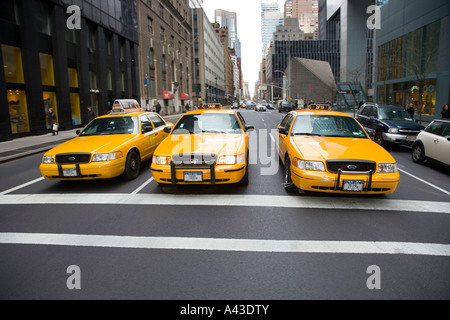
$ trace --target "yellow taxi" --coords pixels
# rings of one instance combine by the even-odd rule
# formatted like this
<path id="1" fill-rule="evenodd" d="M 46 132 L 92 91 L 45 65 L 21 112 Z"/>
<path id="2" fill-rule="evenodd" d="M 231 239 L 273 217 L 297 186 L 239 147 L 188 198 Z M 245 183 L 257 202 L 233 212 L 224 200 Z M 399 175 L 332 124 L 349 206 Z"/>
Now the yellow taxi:
<path id="1" fill-rule="evenodd" d="M 394 192 L 398 185 L 400 178 L 396 161 L 386 150 L 370 139 L 366 132 L 352 116 L 340 112 L 319 110 L 303 110 L 290 112 L 282 121 L 278 127 L 279 137 L 279 155 L 284 167 L 285 190 L 290 191 L 299 190 L 332 193 L 365 194 L 384 194 Z"/>
<path id="2" fill-rule="evenodd" d="M 50 150 L 44 154 L 40 168 L 41 173 L 44 178 L 50 180 L 75 180 L 108 179 L 123 175 L 124 179 L 129 180 L 135 179 L 139 175 L 141 162 L 150 159 L 158 145 L 167 137 L 173 127 L 172 123 L 167 122 L 156 113 L 139 111 L 134 107 L 127 110 L 116 108 L 110 114 L 96 118 L 92 121 L 82 130 L 77 132 L 77 137 Z"/>
<path id="3" fill-rule="evenodd" d="M 155 181 L 161 185 L 210 184 L 208 185 L 238 183 L 244 185 L 248 184 L 249 134 L 255 127 L 247 125 L 241 114 L 235 110 L 225 109 L 204 109 L 187 112 L 176 124 L 169 137 L 160 144 L 154 153 L 151 168 Z"/>

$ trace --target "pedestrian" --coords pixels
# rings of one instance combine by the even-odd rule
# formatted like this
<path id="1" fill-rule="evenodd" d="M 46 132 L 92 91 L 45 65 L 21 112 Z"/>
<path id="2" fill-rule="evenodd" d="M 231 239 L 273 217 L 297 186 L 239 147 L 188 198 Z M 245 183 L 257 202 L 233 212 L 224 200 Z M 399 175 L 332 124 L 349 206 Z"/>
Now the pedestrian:
<path id="1" fill-rule="evenodd" d="M 161 110 L 161 106 L 159 102 L 157 100 L 156 104 L 156 108 L 155 106 L 156 110 L 156 113 L 160 114 Z"/>
<path id="2" fill-rule="evenodd" d="M 412 101 L 407 109 L 407 113 L 408 112 L 412 119 L 414 119 L 415 111 L 414 103 Z"/>
<path id="3" fill-rule="evenodd" d="M 450 119 L 450 109 L 448 104 L 445 104 L 441 112 L 443 120 L 444 119 Z"/>
<path id="4" fill-rule="evenodd" d="M 96 118 L 96 115 L 93 109 L 91 109 L 93 108 L 89 106 L 87 109 L 88 111 L 88 122 L 90 122 Z"/>
<path id="5" fill-rule="evenodd" d="M 48 113 L 48 124 L 52 132 L 53 137 L 55 134 L 58 135 L 58 129 L 56 113 L 53 110 L 53 108 L 49 108 Z"/>
<path id="6" fill-rule="evenodd" d="M 186 111 L 187 112 L 188 112 L 190 108 L 189 103 L 186 103 L 185 107 Z"/>

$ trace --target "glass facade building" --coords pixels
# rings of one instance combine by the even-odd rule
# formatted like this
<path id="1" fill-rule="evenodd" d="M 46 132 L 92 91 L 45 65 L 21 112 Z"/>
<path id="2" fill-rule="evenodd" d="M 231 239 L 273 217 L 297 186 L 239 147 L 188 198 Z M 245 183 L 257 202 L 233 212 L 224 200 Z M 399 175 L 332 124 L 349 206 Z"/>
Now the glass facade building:
<path id="1" fill-rule="evenodd" d="M 112 106 L 114 100 L 120 98 L 139 98 L 137 59 L 138 36 L 137 29 L 137 9 L 135 0 L 108 1 L 42 0 L 2 0 L 0 6 L 1 49 L 0 58 L 0 141 L 10 140 L 18 136 L 46 134 L 50 128 L 47 115 L 50 108 L 56 113 L 58 124 L 62 131 L 87 124 L 87 107 L 91 106 L 98 115 L 107 113 Z M 69 5 L 77 5 L 79 14 L 75 11 L 66 12 Z M 80 23 L 71 25 L 68 21 L 76 21 Z"/>
<path id="2" fill-rule="evenodd" d="M 400 105 L 406 107 L 412 102 L 416 107 L 417 113 L 421 113 L 423 120 L 431 120 L 440 116 L 443 105 L 448 104 L 450 99 L 450 53 L 448 49 L 450 45 L 450 15 L 450 3 L 446 1 L 432 1 L 424 3 L 412 3 L 402 0 L 386 2 L 381 9 L 382 28 L 377 31 L 376 37 L 377 41 L 376 93 L 376 102 Z M 411 15 L 403 14 L 410 11 Z"/>

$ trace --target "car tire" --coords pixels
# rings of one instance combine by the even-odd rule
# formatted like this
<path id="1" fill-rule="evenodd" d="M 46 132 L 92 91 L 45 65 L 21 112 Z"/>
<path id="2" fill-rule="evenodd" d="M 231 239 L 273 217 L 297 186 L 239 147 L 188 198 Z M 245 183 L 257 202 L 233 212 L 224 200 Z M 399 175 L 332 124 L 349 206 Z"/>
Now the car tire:
<path id="1" fill-rule="evenodd" d="M 423 144 L 419 142 L 417 142 L 413 145 L 411 154 L 413 162 L 420 164 L 423 164 L 426 158 L 425 155 L 425 150 Z"/>
<path id="2" fill-rule="evenodd" d="M 136 179 L 139 175 L 141 162 L 139 154 L 135 151 L 133 150 L 128 153 L 125 166 L 125 170 L 123 176 L 125 180 L 132 180 Z"/>
<path id="3" fill-rule="evenodd" d="M 290 192 L 294 192 L 298 190 L 296 186 L 293 183 L 291 177 L 291 165 L 289 156 L 286 156 L 284 167 L 284 179 L 285 177 L 284 187 L 285 191 Z"/>
<path id="4" fill-rule="evenodd" d="M 383 135 L 383 133 L 381 132 L 377 132 L 375 136 L 375 142 L 381 146 L 386 149 L 388 147 L 388 143 L 384 140 Z"/>

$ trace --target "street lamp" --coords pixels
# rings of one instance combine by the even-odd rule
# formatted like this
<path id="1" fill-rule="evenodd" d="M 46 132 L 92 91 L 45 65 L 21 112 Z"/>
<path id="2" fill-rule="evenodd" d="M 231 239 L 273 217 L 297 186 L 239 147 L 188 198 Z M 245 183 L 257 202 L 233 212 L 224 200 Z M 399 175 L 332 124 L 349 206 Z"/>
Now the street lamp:
<path id="1" fill-rule="evenodd" d="M 280 70 L 274 70 L 274 72 L 278 72 L 283 74 L 283 100 L 287 100 L 287 77 L 285 73 L 286 72 L 284 72 Z"/>

